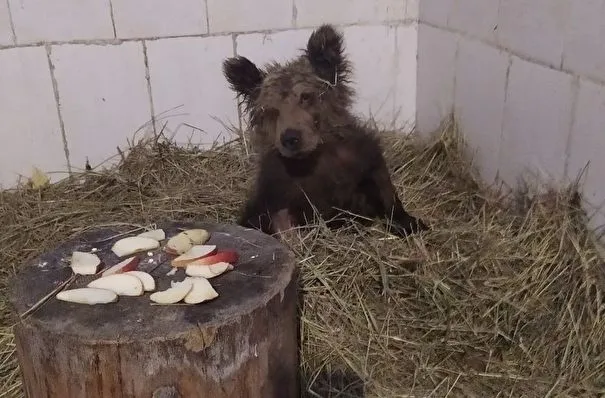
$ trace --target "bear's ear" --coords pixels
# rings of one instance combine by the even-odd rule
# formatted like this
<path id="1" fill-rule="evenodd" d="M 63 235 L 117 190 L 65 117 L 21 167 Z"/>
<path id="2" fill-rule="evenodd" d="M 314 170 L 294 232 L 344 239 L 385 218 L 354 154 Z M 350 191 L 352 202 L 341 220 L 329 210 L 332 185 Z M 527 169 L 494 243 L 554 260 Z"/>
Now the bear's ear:
<path id="1" fill-rule="evenodd" d="M 337 83 L 339 79 L 344 78 L 348 71 L 348 64 L 343 53 L 343 36 L 330 25 L 322 25 L 310 35 L 307 45 L 306 54 L 315 72 L 320 78 L 333 84 Z"/>
<path id="2" fill-rule="evenodd" d="M 264 75 L 253 62 L 246 58 L 241 56 L 238 56 L 226 59 L 223 63 L 223 72 L 232 89 L 240 96 L 247 101 L 254 99 L 258 88 L 262 83 Z"/>

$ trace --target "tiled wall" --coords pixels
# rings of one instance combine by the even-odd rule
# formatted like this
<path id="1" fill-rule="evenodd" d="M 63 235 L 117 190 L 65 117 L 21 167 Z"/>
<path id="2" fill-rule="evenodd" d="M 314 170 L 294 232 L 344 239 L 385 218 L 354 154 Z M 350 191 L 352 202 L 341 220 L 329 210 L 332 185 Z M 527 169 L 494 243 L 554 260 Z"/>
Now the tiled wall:
<path id="1" fill-rule="evenodd" d="M 167 134 L 174 134 L 178 142 L 209 143 L 229 133 L 224 125 L 240 126 L 236 102 L 221 73 L 222 59 L 238 53 L 261 63 L 274 59 L 283 60 L 295 55 L 304 47 L 312 29 L 325 21 L 337 24 L 345 34 L 347 49 L 355 65 L 358 94 L 356 110 L 366 116 L 373 115 L 382 126 L 399 126 L 414 122 L 416 108 L 417 0 L 255 0 L 0 0 L 0 139 L 0 186 L 11 187 L 19 175 L 30 176 L 33 165 L 50 173 L 54 181 L 70 170 L 83 170 L 87 158 L 94 167 L 117 154 L 116 146 L 124 147 L 128 139 L 165 126 Z"/>
<path id="2" fill-rule="evenodd" d="M 533 173 L 552 181 L 565 182 L 575 180 L 583 168 L 589 166 L 582 179 L 586 208 L 592 217 L 591 225 L 598 229 L 605 221 L 605 214 L 601 208 L 605 201 L 605 119 L 605 0 L 421 0 L 419 15 L 417 124 L 420 131 L 432 131 L 452 109 L 476 156 L 477 166 L 487 182 L 499 181 L 515 187 L 518 177 Z"/>

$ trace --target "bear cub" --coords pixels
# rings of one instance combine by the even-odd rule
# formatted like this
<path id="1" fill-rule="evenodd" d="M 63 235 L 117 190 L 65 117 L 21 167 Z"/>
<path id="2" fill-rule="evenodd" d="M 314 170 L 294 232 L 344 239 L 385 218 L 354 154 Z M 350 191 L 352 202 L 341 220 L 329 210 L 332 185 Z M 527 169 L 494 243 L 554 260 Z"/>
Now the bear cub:
<path id="1" fill-rule="evenodd" d="M 403 236 L 429 229 L 424 223 L 406 212 L 393 185 L 376 135 L 350 112 L 354 91 L 350 84 L 351 66 L 343 51 L 343 36 L 330 25 L 322 25 L 310 35 L 306 48 L 299 57 L 283 64 L 271 63 L 261 69 L 248 59 L 239 55 L 223 61 L 223 72 L 231 88 L 237 95 L 249 119 L 251 141 L 261 158 L 254 192 L 245 205 L 238 222 L 242 226 L 254 228 L 271 235 L 293 227 L 303 226 L 319 215 L 330 228 L 337 228 L 354 219 L 368 226 L 376 217 L 387 220 L 396 234 Z"/>

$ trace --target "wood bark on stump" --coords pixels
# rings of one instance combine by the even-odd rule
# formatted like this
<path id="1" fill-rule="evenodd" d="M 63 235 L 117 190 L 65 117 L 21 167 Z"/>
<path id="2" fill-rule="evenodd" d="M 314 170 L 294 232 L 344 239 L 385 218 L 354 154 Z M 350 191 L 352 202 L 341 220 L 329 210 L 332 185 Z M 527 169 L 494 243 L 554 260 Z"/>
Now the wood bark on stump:
<path id="1" fill-rule="evenodd" d="M 295 397 L 299 395 L 298 361 L 297 281 L 298 273 L 292 253 L 277 240 L 260 232 L 235 226 L 204 223 L 171 223 L 157 226 L 164 229 L 168 238 L 186 228 L 205 228 L 212 234 L 207 244 L 215 244 L 220 249 L 236 249 L 240 259 L 233 270 L 209 280 L 220 296 L 211 301 L 195 305 L 152 305 L 148 294 L 136 297 L 120 296 L 118 302 L 93 306 L 60 301 L 53 296 L 36 310 L 21 319 L 15 327 L 16 346 L 26 398 L 176 398 Z M 95 249 L 104 264 L 111 265 L 120 261 L 110 250 L 113 243 L 124 236 L 120 229 L 102 229 L 89 232 L 63 244 L 23 267 L 11 284 L 10 300 L 16 313 L 23 314 L 72 275 L 67 259 L 74 250 L 90 251 Z M 143 252 L 139 270 L 151 272 L 156 282 L 156 291 L 167 289 L 171 282 L 185 278 L 184 269 L 169 277 L 171 257 L 158 248 L 151 257 Z M 95 277 L 79 275 L 69 288 L 83 287 Z"/>

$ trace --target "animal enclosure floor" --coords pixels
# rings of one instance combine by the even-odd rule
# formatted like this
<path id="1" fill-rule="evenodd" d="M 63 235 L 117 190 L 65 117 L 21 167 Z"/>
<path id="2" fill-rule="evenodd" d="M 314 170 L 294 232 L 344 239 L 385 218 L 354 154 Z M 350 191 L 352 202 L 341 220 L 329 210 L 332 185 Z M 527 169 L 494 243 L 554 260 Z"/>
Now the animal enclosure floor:
<path id="1" fill-rule="evenodd" d="M 425 144 L 404 136 L 385 135 L 385 152 L 395 184 L 409 212 L 429 223 L 433 230 L 407 239 L 395 238 L 378 225 L 372 228 L 329 231 L 320 224 L 311 231 L 288 236 L 288 242 L 300 262 L 304 300 L 301 340 L 303 386 L 308 396 L 373 397 L 474 397 L 597 396 L 605 391 L 605 324 L 603 317 L 605 277 L 598 253 L 583 225 L 584 218 L 573 192 L 552 192 L 531 198 L 526 195 L 502 198 L 476 182 L 457 131 L 452 126 Z M 92 227 L 120 223 L 144 225 L 171 219 L 233 222 L 252 180 L 254 168 L 241 141 L 207 151 L 179 148 L 161 139 L 141 142 L 129 150 L 120 164 L 106 171 L 94 171 L 40 189 L 26 188 L 0 193 L 0 278 L 5 289 L 7 276 L 25 262 L 76 233 Z M 0 397 L 22 397 L 11 329 L 12 319 L 2 294 L 0 341 Z"/>

